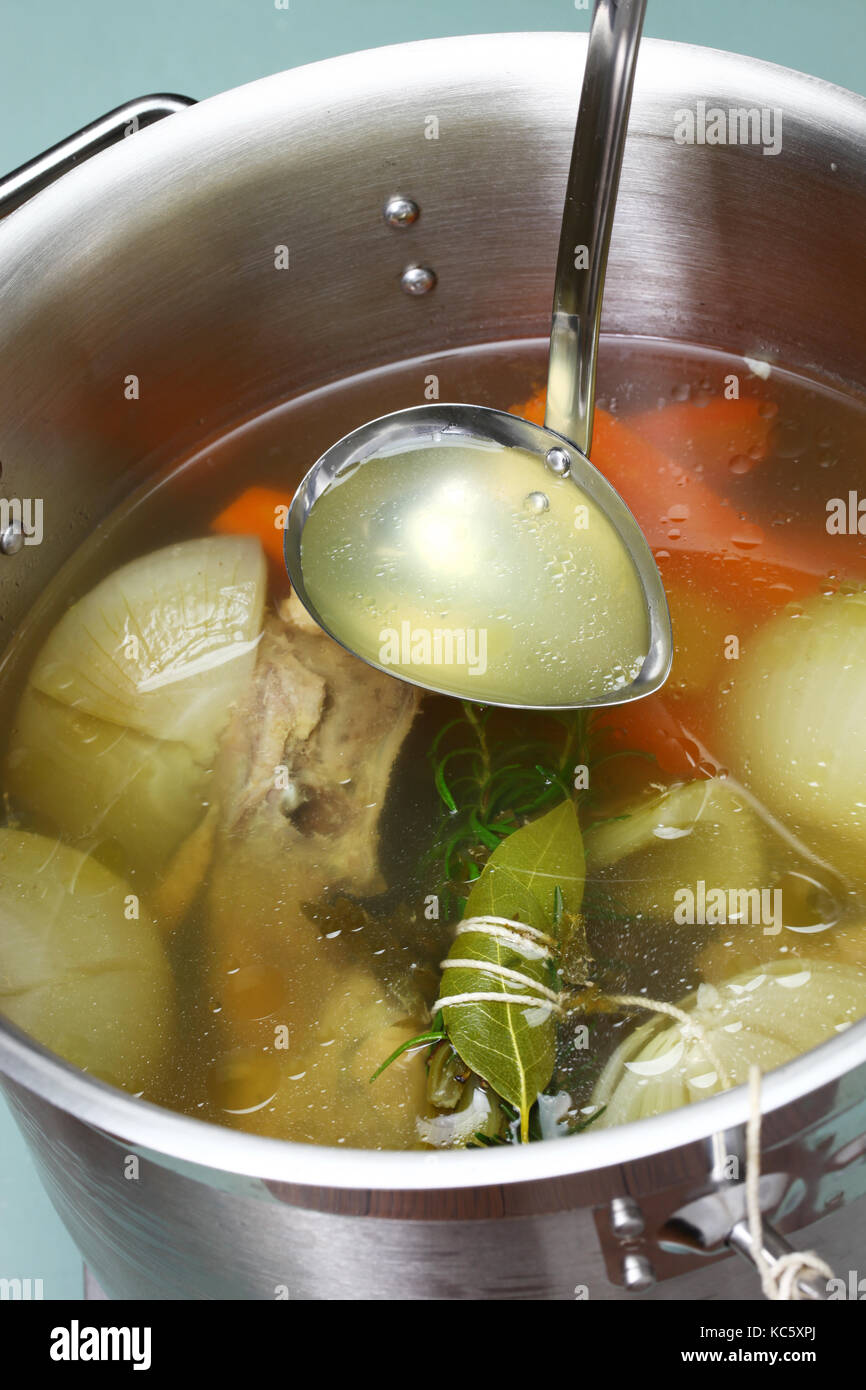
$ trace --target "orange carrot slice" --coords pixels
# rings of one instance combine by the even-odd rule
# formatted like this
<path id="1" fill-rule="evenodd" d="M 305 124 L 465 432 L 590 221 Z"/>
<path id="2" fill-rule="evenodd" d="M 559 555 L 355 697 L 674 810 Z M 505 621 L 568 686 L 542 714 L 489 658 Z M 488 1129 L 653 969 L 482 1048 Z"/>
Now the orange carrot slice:
<path id="1" fill-rule="evenodd" d="M 716 480 L 725 479 L 729 472 L 744 474 L 766 458 L 769 451 L 775 405 L 751 397 L 736 399 L 714 398 L 703 404 L 692 402 L 672 402 L 660 408 L 629 417 L 628 424 L 636 433 L 688 467 Z"/>
<path id="2" fill-rule="evenodd" d="M 546 398 L 546 387 L 541 387 L 533 395 L 521 404 L 510 407 L 510 412 L 521 416 L 537 424 L 543 425 L 545 412 Z"/>
<path id="3" fill-rule="evenodd" d="M 674 711 L 661 692 L 640 700 L 603 710 L 593 717 L 592 729 L 594 737 L 601 736 L 601 752 L 640 752 L 652 755 L 662 773 L 679 780 L 688 780 L 717 773 L 722 765 L 712 755 L 695 729 L 685 709 L 682 715 Z"/>
<path id="4" fill-rule="evenodd" d="M 821 531 L 805 534 L 802 527 L 766 528 L 744 516 L 698 473 L 672 457 L 635 429 L 631 419 L 622 420 L 597 407 L 591 456 L 594 464 L 605 475 L 633 511 L 658 561 L 671 552 L 701 553 L 730 562 L 725 569 L 725 582 L 732 582 L 738 562 L 748 560 L 741 573 L 744 581 L 755 577 L 757 564 L 767 577 L 773 569 L 779 571 L 773 582 L 788 582 L 794 590 L 803 583 L 803 575 L 826 576 L 842 569 L 847 575 L 866 572 L 861 537 L 844 547 L 840 542 L 850 538 L 829 536 Z M 543 423 L 544 390 L 540 390 L 513 412 Z M 634 418 L 646 423 L 647 415 Z"/>
<path id="5" fill-rule="evenodd" d="M 602 409 L 596 408 L 591 460 L 614 486 L 638 519 L 651 548 L 695 550 L 719 553 L 731 550 L 741 527 L 737 513 L 723 502 L 713 490 L 621 420 Z M 544 392 L 538 392 L 528 401 L 514 411 L 537 422 L 543 422 Z"/>
<path id="6" fill-rule="evenodd" d="M 278 572 L 281 577 L 287 580 L 284 557 L 285 518 L 292 499 L 290 494 L 262 486 L 253 486 L 244 491 L 213 519 L 211 526 L 213 530 L 222 533 L 249 535 L 258 537 L 271 564 Z"/>

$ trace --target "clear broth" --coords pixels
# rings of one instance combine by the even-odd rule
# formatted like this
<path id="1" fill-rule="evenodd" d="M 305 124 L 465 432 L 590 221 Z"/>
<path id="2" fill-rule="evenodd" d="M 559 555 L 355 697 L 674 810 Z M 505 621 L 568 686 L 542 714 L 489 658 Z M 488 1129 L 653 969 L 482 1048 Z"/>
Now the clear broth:
<path id="1" fill-rule="evenodd" d="M 343 1037 L 344 1054 L 336 1061 L 334 1011 L 352 1014 L 351 991 L 375 983 L 369 1004 L 413 976 L 428 1007 L 439 990 L 436 963 L 447 951 L 455 918 L 447 885 L 431 876 L 428 852 L 443 815 L 427 755 L 436 736 L 455 713 L 454 700 L 426 696 L 395 764 L 379 825 L 380 860 L 385 886 L 362 925 L 335 919 L 333 903 L 313 903 L 307 916 L 317 933 L 326 991 L 310 1017 L 304 976 L 293 982 L 281 944 L 294 922 L 280 919 L 279 879 L 262 886 L 279 929 L 272 961 L 261 952 L 229 963 L 210 938 L 201 898 L 167 942 L 178 1004 L 172 1058 L 144 1091 L 148 1099 L 199 1117 L 294 1140 L 374 1147 L 421 1147 L 414 1125 L 419 1103 L 400 1093 L 404 1072 L 387 1081 L 388 1097 L 373 1107 L 366 1077 L 382 1055 L 374 1042 L 353 1054 L 350 1029 Z M 47 632 L 68 605 L 122 563 L 178 540 L 206 534 L 214 517 L 245 487 L 255 485 L 292 491 L 313 461 L 334 440 L 371 417 L 423 402 L 435 374 L 439 397 L 513 409 L 544 379 L 546 344 L 534 341 L 441 354 L 329 386 L 249 422 L 173 468 L 102 523 L 40 603 L 37 635 Z M 866 407 L 834 389 L 775 369 L 767 382 L 751 376 L 742 360 L 706 350 L 637 340 L 606 339 L 601 354 L 598 404 L 622 420 L 678 402 L 714 408 L 732 374 L 739 379 L 741 396 L 757 398 L 772 429 L 770 453 L 762 460 L 718 446 L 715 486 L 745 527 L 759 522 L 772 535 L 825 532 L 826 498 L 848 495 L 866 447 Z M 664 862 L 644 886 L 645 905 L 624 912 L 613 872 L 587 884 L 585 911 L 591 955 L 607 989 L 676 1001 L 705 979 L 708 945 L 720 950 L 733 934 L 704 926 L 672 928 L 660 901 Z M 586 1114 L 598 1072 L 636 1019 L 602 1012 L 592 1015 L 590 1048 L 576 1053 L 565 1024 L 552 1089 L 569 1093 L 573 1115 Z M 610 759 L 587 807 L 587 824 L 617 815 L 625 805 L 644 802 L 678 780 L 676 772 L 644 757 Z M 707 646 L 718 638 L 698 623 L 678 652 L 666 699 L 690 708 L 695 664 L 716 661 L 710 686 L 704 685 L 703 712 L 721 708 L 726 695 L 724 666 Z M 805 885 L 803 912 L 825 911 L 830 943 L 840 927 L 860 928 L 866 887 L 866 866 L 859 880 Z M 545 715 L 498 714 L 492 726 L 502 747 L 529 741 L 581 761 Z M 846 537 L 829 583 L 866 574 L 866 539 Z M 216 974 L 251 970 L 236 1019 L 213 987 Z M 820 877 L 779 850 L 774 830 L 764 827 L 775 876 Z M 6 671 L 2 694 L 7 729 L 27 670 L 23 660 Z M 684 435 L 676 463 L 703 472 L 690 439 Z M 407 1005 L 396 1017 L 418 1031 L 425 1025 L 424 1012 Z M 273 1007 L 268 1006 L 268 971 L 282 975 Z M 791 934 L 783 931 L 771 952 L 782 956 L 791 949 Z M 438 921 L 423 912 L 430 895 L 443 901 Z M 31 828 L 27 813 L 12 804 L 10 813 L 24 829 Z M 791 600 L 782 586 L 767 612 Z M 688 613 L 689 574 L 678 575 Z M 700 775 L 703 752 L 685 751 Z M 93 852 L 111 865 L 111 849 L 96 845 Z M 287 1029 L 288 1048 L 274 1042 L 281 1025 Z M 608 729 L 617 738 L 616 714 Z"/>

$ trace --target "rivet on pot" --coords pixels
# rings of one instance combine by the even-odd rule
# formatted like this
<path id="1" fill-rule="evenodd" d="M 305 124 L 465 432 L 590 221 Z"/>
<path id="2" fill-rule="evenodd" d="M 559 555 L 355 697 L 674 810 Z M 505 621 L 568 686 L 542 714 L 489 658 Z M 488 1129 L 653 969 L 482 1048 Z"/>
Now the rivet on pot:
<path id="1" fill-rule="evenodd" d="M 405 228 L 417 221 L 420 214 L 420 208 L 414 200 L 400 195 L 393 195 L 385 204 L 383 211 L 385 222 L 392 228 Z"/>
<path id="2" fill-rule="evenodd" d="M 642 1212 L 636 1201 L 630 1197 L 615 1197 L 610 1204 L 610 1223 L 613 1233 L 622 1240 L 634 1239 L 642 1235 L 645 1229 L 645 1224 Z"/>
<path id="3" fill-rule="evenodd" d="M 437 283 L 436 273 L 430 268 L 414 265 L 406 268 L 401 277 L 401 286 L 405 293 L 412 295 L 422 295 L 431 291 Z"/>
<path id="4" fill-rule="evenodd" d="M 567 451 L 559 447 L 553 447 L 547 453 L 545 457 L 546 464 L 554 474 L 561 477 L 565 477 L 569 474 L 571 467 L 571 460 Z"/>
<path id="5" fill-rule="evenodd" d="M 25 535 L 21 526 L 12 521 L 0 534 L 0 553 L 9 556 L 15 555 L 23 549 L 25 542 Z"/>
<path id="6" fill-rule="evenodd" d="M 622 1265 L 623 1282 L 626 1289 L 631 1292 L 640 1292 L 648 1289 L 654 1285 L 656 1281 L 655 1273 L 648 1259 L 644 1255 L 627 1254 L 624 1259 Z"/>

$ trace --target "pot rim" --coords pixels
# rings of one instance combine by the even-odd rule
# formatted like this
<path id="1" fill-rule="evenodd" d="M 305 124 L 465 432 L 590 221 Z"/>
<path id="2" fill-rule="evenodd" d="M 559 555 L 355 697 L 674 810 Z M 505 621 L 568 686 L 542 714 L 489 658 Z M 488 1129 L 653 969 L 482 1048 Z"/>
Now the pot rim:
<path id="1" fill-rule="evenodd" d="M 163 1108 L 123 1092 L 74 1067 L 0 1017 L 0 1070 L 17 1084 L 88 1125 L 140 1150 L 150 1150 L 155 1162 L 171 1159 L 252 1178 L 319 1188 L 374 1191 L 437 1190 L 497 1186 L 562 1178 L 629 1162 L 706 1139 L 711 1134 L 743 1126 L 749 1114 L 748 1089 L 745 1084 L 662 1115 L 609 1129 L 583 1132 L 578 1143 L 552 1142 L 471 1151 L 379 1151 L 314 1145 L 247 1134 Z M 125 167 L 146 165 L 148 149 L 154 158 L 172 146 L 200 150 L 214 114 L 228 127 L 239 117 L 246 94 L 255 93 L 253 106 L 262 114 L 272 91 L 286 101 L 321 112 L 323 91 L 347 89 L 368 92 L 372 77 L 387 75 L 402 56 L 424 64 L 425 76 L 451 73 L 454 58 L 462 74 L 473 48 L 489 62 L 519 65 L 526 45 L 546 47 L 566 39 L 582 49 L 586 34 L 529 32 L 434 39 L 347 54 L 269 76 L 210 98 L 134 136 L 135 156 Z M 782 82 L 796 84 L 802 117 L 840 126 L 845 113 L 863 119 L 866 100 L 836 85 L 762 60 L 689 44 L 646 39 L 637 72 L 651 82 L 665 70 L 665 61 L 681 65 L 686 52 L 701 76 L 749 78 L 774 93 Z M 762 1109 L 765 1114 L 800 1101 L 806 1095 L 866 1063 L 866 1017 L 840 1034 L 767 1074 L 763 1080 Z M 103 178 L 123 173 L 126 141 L 75 169 L 8 216 L 0 230 L 0 247 L 15 252 L 40 220 L 80 193 L 87 199 L 102 191 Z"/>
<path id="2" fill-rule="evenodd" d="M 749 1089 L 746 1083 L 664 1114 L 559 1140 L 475 1150 L 371 1150 L 296 1142 L 250 1134 L 175 1112 L 126 1093 L 73 1066 L 0 1017 L 3 1071 L 15 1082 L 92 1127 L 141 1150 L 150 1150 L 157 1163 L 164 1157 L 246 1177 L 314 1188 L 374 1191 L 441 1190 L 495 1186 L 568 1177 L 650 1157 L 745 1125 L 749 1115 Z M 796 1102 L 866 1062 L 866 1021 L 865 1017 L 841 1033 L 762 1077 L 762 1115 Z"/>

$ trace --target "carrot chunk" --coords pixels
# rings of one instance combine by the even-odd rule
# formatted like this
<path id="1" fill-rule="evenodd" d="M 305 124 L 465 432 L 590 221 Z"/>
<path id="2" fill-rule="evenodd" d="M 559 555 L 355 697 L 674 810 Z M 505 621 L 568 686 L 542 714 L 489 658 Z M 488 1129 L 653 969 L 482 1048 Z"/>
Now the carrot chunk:
<path id="1" fill-rule="evenodd" d="M 746 473 L 766 458 L 769 452 L 775 406 L 750 396 L 736 399 L 714 398 L 703 404 L 692 402 L 673 402 L 660 408 L 629 417 L 629 427 L 672 457 L 713 480 L 722 480 L 732 471 L 736 474 Z"/>
<path id="2" fill-rule="evenodd" d="M 682 552 L 725 560 L 724 584 L 735 584 L 741 594 L 745 583 L 758 578 L 766 585 L 788 584 L 794 598 L 803 595 L 804 576 L 863 576 L 866 566 L 861 537 L 837 537 L 817 529 L 806 531 L 802 525 L 768 528 L 752 520 L 727 500 L 721 488 L 730 479 L 726 465 L 723 478 L 709 478 L 691 462 L 661 448 L 648 434 L 667 438 L 669 447 L 687 451 L 682 436 L 686 412 L 676 403 L 662 410 L 622 419 L 596 408 L 591 461 L 615 487 L 635 515 L 659 564 L 667 554 Z M 708 458 L 711 438 L 715 432 L 715 459 L 722 459 L 718 439 L 732 440 L 737 432 L 722 435 L 718 422 L 723 407 L 744 406 L 744 402 L 719 402 L 704 408 L 688 407 L 696 415 L 712 411 L 702 446 Z M 545 394 L 543 389 L 512 410 L 538 423 L 543 423 Z M 739 419 L 740 443 L 744 441 L 760 416 L 743 408 Z M 670 414 L 681 423 L 663 428 L 656 418 Z"/>
<path id="3" fill-rule="evenodd" d="M 285 521 L 291 501 L 291 495 L 274 489 L 262 486 L 254 486 L 246 489 L 212 520 L 211 527 L 215 532 L 257 536 L 261 542 L 266 555 L 272 566 L 285 578 L 284 547 Z"/>

